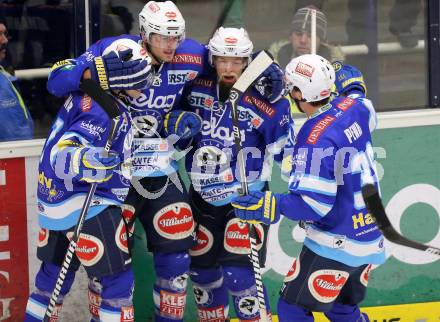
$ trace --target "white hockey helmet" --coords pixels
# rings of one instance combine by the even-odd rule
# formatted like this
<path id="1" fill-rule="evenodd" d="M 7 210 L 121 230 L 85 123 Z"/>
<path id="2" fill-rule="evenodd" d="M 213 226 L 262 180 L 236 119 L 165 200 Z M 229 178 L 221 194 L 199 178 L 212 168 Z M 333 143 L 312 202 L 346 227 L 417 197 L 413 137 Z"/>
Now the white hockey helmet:
<path id="1" fill-rule="evenodd" d="M 290 63 L 285 68 L 286 91 L 290 93 L 295 86 L 301 91 L 303 99 L 307 102 L 313 102 L 322 100 L 330 96 L 331 94 L 332 87 L 335 81 L 335 72 L 330 62 L 318 55 L 310 54 L 305 54 L 292 59 Z"/>
<path id="2" fill-rule="evenodd" d="M 179 37 L 181 42 L 185 37 L 185 21 L 181 13 L 175 4 L 171 1 L 159 2 L 153 1 L 149 1 L 143 8 L 139 15 L 139 23 L 141 36 L 144 41 L 149 42 L 150 36 L 153 33 L 165 36 Z"/>
<path id="3" fill-rule="evenodd" d="M 209 61 L 212 66 L 213 64 L 213 56 L 232 57 L 243 57 L 248 58 L 248 64 L 250 63 L 253 50 L 253 44 L 248 35 L 247 31 L 243 28 L 227 28 L 221 27 L 217 29 L 214 35 L 210 40 L 208 45 L 209 51 Z"/>

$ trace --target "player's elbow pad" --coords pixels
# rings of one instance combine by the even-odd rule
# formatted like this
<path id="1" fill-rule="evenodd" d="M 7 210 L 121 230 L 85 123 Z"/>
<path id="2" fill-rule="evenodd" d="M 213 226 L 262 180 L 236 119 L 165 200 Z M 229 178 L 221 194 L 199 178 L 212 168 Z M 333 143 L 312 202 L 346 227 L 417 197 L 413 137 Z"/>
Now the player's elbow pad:
<path id="1" fill-rule="evenodd" d="M 79 87 L 82 76 L 87 67 L 87 64 L 81 63 L 72 63 L 72 60 L 68 60 L 69 62 L 61 66 L 56 67 L 56 63 L 52 68 L 48 78 L 47 87 L 48 92 L 55 96 L 60 97 L 66 96 L 72 92 L 79 90 Z M 58 64 L 62 62 L 57 63 Z"/>

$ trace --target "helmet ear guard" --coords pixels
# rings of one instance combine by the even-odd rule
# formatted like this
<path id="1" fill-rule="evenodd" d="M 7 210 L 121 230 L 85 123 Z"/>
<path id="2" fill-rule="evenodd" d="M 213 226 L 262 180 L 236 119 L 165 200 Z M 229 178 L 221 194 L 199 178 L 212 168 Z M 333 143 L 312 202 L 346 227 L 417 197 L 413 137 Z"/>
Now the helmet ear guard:
<path id="1" fill-rule="evenodd" d="M 321 56 L 312 54 L 306 54 L 295 58 L 287 65 L 285 70 L 286 90 L 292 91 L 295 86 L 299 89 L 305 102 L 314 102 L 322 100 L 330 96 L 335 79 L 335 72 L 333 67 L 326 59 Z"/>
<path id="2" fill-rule="evenodd" d="M 214 67 L 214 61 L 213 56 L 228 57 L 240 57 L 247 58 L 247 64 L 251 63 L 251 58 L 253 50 L 253 44 L 248 35 L 247 31 L 243 28 L 227 28 L 221 27 L 217 29 L 214 35 L 210 40 L 208 44 L 209 54 L 209 63 Z"/>

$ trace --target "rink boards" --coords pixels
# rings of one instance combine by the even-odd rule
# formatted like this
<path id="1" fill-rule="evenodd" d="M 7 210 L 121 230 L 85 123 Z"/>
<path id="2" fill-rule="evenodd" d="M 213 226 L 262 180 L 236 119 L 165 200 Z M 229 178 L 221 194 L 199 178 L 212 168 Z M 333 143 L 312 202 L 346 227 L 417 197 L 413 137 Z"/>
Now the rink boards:
<path id="1" fill-rule="evenodd" d="M 440 111 L 425 111 L 398 113 L 383 113 L 380 117 L 380 128 L 374 135 L 374 145 L 379 168 L 385 170 L 381 183 L 384 203 L 393 223 L 402 233 L 411 238 L 440 247 L 440 176 L 439 172 L 440 156 L 439 149 Z M 43 140 L 33 140 L 28 142 L 0 143 L 0 321 L 20 321 L 28 292 L 33 289 L 33 279 L 39 264 L 35 257 L 38 223 L 36 217 L 36 191 L 38 179 L 37 166 Z M 440 321 L 440 260 L 388 243 L 388 261 L 372 271 L 367 298 L 362 304 L 376 321 Z M 294 222 L 283 220 L 271 228 L 268 259 L 264 279 L 270 295 L 272 307 L 276 307 L 276 300 L 283 278 L 301 247 L 303 232 Z M 137 240 L 134 262 L 135 273 L 138 282 L 135 294 L 136 321 L 148 321 L 152 314 L 151 286 L 153 279 L 151 257 L 144 252 L 143 243 Z M 65 321 L 86 321 L 86 285 L 84 274 L 79 274 L 71 294 L 66 300 L 63 315 Z M 196 321 L 193 297 L 189 288 L 186 321 Z M 285 190 L 286 183 L 279 178 L 279 174 L 274 174 L 271 188 L 277 191 Z M 416 302 L 428 302 L 419 304 L 408 304 Z"/>

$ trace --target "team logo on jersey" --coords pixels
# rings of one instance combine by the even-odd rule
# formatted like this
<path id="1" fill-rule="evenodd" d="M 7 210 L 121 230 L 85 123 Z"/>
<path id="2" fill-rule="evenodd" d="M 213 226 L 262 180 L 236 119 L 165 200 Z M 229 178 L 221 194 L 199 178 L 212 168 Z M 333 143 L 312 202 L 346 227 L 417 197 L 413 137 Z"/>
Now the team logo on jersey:
<path id="1" fill-rule="evenodd" d="M 160 76 L 161 75 L 158 75 L 154 77 L 152 84 L 152 86 L 159 87 L 161 86 L 162 80 Z"/>
<path id="2" fill-rule="evenodd" d="M 178 202 L 169 205 L 159 210 L 154 216 L 153 220 L 153 224 L 157 232 L 162 236 L 166 238 L 174 240 L 183 239 L 189 236 L 193 233 L 194 229 L 194 222 L 190 206 L 186 203 L 182 202 Z"/>
<path id="3" fill-rule="evenodd" d="M 154 136 L 157 132 L 158 126 L 158 121 L 154 116 L 150 115 L 143 115 L 141 116 L 137 116 L 133 118 L 133 127 L 135 131 L 135 137 L 150 137 Z"/>
<path id="4" fill-rule="evenodd" d="M 370 272 L 372 268 L 372 265 L 370 264 L 366 266 L 366 267 L 363 271 L 360 276 L 360 282 L 366 287 L 368 286 L 369 276 Z"/>
<path id="5" fill-rule="evenodd" d="M 91 97 L 86 94 L 85 93 L 81 100 L 81 110 L 84 112 L 89 112 L 92 106 L 92 101 Z"/>
<path id="6" fill-rule="evenodd" d="M 198 321 L 201 322 L 222 322 L 226 320 L 226 316 L 224 306 L 217 306 L 219 307 L 209 308 L 198 308 Z"/>
<path id="7" fill-rule="evenodd" d="M 318 122 L 315 125 L 312 129 L 307 139 L 307 143 L 312 144 L 316 144 L 320 136 L 325 130 L 325 129 L 333 123 L 336 119 L 335 117 L 328 115 L 322 119 Z"/>
<path id="8" fill-rule="evenodd" d="M 175 277 L 170 278 L 169 285 L 172 290 L 178 291 L 182 292 L 186 290 L 187 284 L 187 282 L 189 277 L 190 276 L 186 273 L 183 274 Z"/>
<path id="9" fill-rule="evenodd" d="M 297 278 L 300 272 L 300 262 L 298 258 L 295 258 L 291 267 L 286 275 L 284 279 L 284 283 L 286 283 L 292 281 Z"/>
<path id="10" fill-rule="evenodd" d="M 198 256 L 202 255 L 206 253 L 211 249 L 213 244 L 214 238 L 212 234 L 207 228 L 202 225 L 199 225 L 196 234 L 197 244 L 192 247 L 189 251 L 190 255 L 193 256 Z"/>
<path id="11" fill-rule="evenodd" d="M 237 254 L 250 254 L 250 245 L 249 236 L 248 225 L 237 218 L 232 218 L 234 219 L 229 220 L 226 226 L 224 238 L 224 246 L 226 250 L 232 253 Z M 259 241 L 264 241 L 264 232 L 263 227 L 259 224 L 254 225 Z M 257 244 L 257 250 L 260 250 L 262 246 L 262 242 Z"/>
<path id="12" fill-rule="evenodd" d="M 128 236 L 134 234 L 134 211 L 135 211 L 134 207 L 127 204 L 121 206 L 122 210 L 122 214 L 123 220 L 122 218 L 116 230 L 115 237 L 116 245 L 123 251 L 126 253 L 129 253 L 128 244 Z M 130 228 L 127 233 L 127 227 L 126 223 L 128 223 Z"/>
<path id="13" fill-rule="evenodd" d="M 309 276 L 308 283 L 309 290 L 313 297 L 320 302 L 325 303 L 330 303 L 334 301 L 340 293 L 341 290 L 345 284 L 349 276 L 349 272 L 338 270 L 325 269 L 316 271 Z"/>
<path id="14" fill-rule="evenodd" d="M 242 314 L 243 315 L 247 318 L 254 317 L 259 313 L 259 309 L 258 300 L 255 296 L 243 296 L 241 297 L 239 296 L 235 298 L 236 306 Z"/>
<path id="15" fill-rule="evenodd" d="M 295 73 L 299 74 L 308 78 L 311 78 L 313 74 L 314 70 L 314 68 L 310 65 L 306 64 L 302 62 L 298 62 L 297 66 L 295 68 Z"/>
<path id="16" fill-rule="evenodd" d="M 43 247 L 47 245 L 48 244 L 49 234 L 49 230 L 44 228 L 42 228 L 39 230 L 38 237 L 37 246 L 39 247 Z"/>
<path id="17" fill-rule="evenodd" d="M 205 166 L 212 167 L 218 165 L 223 165 L 227 163 L 228 157 L 224 151 L 215 146 L 209 145 L 198 148 L 195 154 L 196 163 L 198 167 Z"/>
<path id="18" fill-rule="evenodd" d="M 85 233 L 81 233 L 77 246 L 75 253 L 82 265 L 87 266 L 91 266 L 97 263 L 102 257 L 104 253 L 104 246 L 101 240 L 94 236 Z M 73 232 L 66 233 L 69 240 L 73 237 Z"/>
<path id="19" fill-rule="evenodd" d="M 213 297 L 212 292 L 203 288 L 193 285 L 193 291 L 195 300 L 198 305 L 206 306 L 212 303 Z"/>

